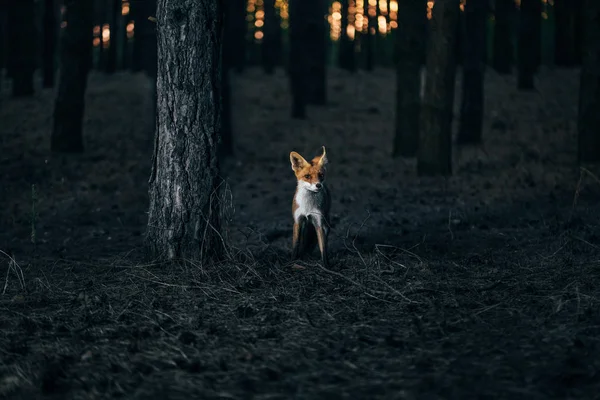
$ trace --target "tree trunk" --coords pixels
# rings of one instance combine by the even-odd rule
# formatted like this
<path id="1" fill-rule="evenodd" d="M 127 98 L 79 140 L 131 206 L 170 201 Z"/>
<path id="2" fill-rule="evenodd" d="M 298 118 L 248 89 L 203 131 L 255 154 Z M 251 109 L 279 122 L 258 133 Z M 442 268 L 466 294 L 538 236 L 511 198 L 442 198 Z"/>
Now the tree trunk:
<path id="1" fill-rule="evenodd" d="M 420 117 L 420 136 L 417 161 L 418 175 L 452 175 L 452 124 L 455 80 L 456 72 L 456 36 L 460 10 L 460 0 L 437 0 L 433 10 L 427 56 L 427 72 L 425 92 Z"/>
<path id="2" fill-rule="evenodd" d="M 463 43 L 463 83 L 460 123 L 457 139 L 457 144 L 479 144 L 482 140 L 484 89 L 484 78 L 487 50 L 486 26 L 488 10 L 487 3 L 480 1 L 469 1 L 465 4 Z"/>
<path id="3" fill-rule="evenodd" d="M 376 35 L 377 28 L 376 26 L 377 22 L 374 16 L 369 15 L 369 9 L 370 9 L 368 0 L 364 0 L 364 18 L 367 18 L 367 30 L 362 37 L 364 41 L 364 47 L 366 55 L 365 64 L 365 70 L 370 71 L 374 70 L 374 49 L 375 35 L 371 31 L 374 27 Z"/>
<path id="4" fill-rule="evenodd" d="M 349 9 L 349 0 L 341 0 L 341 31 L 339 53 L 338 63 L 341 68 L 354 73 L 356 70 L 354 46 L 354 41 L 348 36 L 347 32 L 349 21 L 348 17 Z"/>
<path id="5" fill-rule="evenodd" d="M 582 2 L 578 0 L 555 0 L 554 4 L 555 32 L 554 39 L 555 49 L 555 65 L 562 67 L 574 67 L 580 60 L 581 52 L 580 41 L 581 43 L 582 9 Z"/>
<path id="6" fill-rule="evenodd" d="M 156 0 L 135 0 L 130 3 L 135 16 L 135 26 L 133 58 L 133 71 L 145 71 L 149 77 L 156 77 L 157 61 L 156 23 L 149 20 L 148 17 L 155 17 L 156 13 Z"/>
<path id="7" fill-rule="evenodd" d="M 141 23 L 143 16 L 142 10 L 140 10 L 140 5 L 139 0 L 130 0 L 130 18 L 134 24 L 134 33 L 133 40 L 131 46 L 131 59 L 130 70 L 135 73 L 136 72 L 142 72 L 142 57 L 143 51 L 140 38 L 138 36 L 138 27 Z"/>
<path id="8" fill-rule="evenodd" d="M 230 19 L 232 40 L 231 43 L 233 56 L 231 62 L 232 67 L 236 73 L 242 73 L 245 67 L 246 59 L 246 38 L 247 32 L 246 9 L 247 0 L 227 0 L 227 5 L 230 9 Z"/>
<path id="9" fill-rule="evenodd" d="M 262 60 L 263 68 L 266 74 L 271 75 L 275 72 L 275 67 L 278 63 L 278 43 L 281 39 L 280 32 L 280 24 L 279 19 L 276 13 L 275 4 L 275 0 L 265 0 L 264 5 L 264 10 L 265 14 L 264 21 L 264 38 L 261 45 L 262 55 Z"/>
<path id="10" fill-rule="evenodd" d="M 231 115 L 231 99 L 230 72 L 235 64 L 237 55 L 235 46 L 236 40 L 233 24 L 234 13 L 238 10 L 234 10 L 231 3 L 224 4 L 223 16 L 224 32 L 222 43 L 222 71 L 221 75 L 222 95 L 222 126 L 221 141 L 219 147 L 219 159 L 233 155 L 233 137 Z"/>
<path id="11" fill-rule="evenodd" d="M 307 15 L 306 0 L 289 0 L 289 38 L 290 48 L 288 69 L 289 69 L 290 86 L 292 98 L 292 118 L 302 119 L 306 118 L 306 108 L 309 77 L 307 76 L 308 64 L 306 60 L 307 45 L 306 41 L 308 24 L 306 23 Z"/>
<path id="12" fill-rule="evenodd" d="M 34 0 L 14 0 L 9 3 L 8 30 L 9 28 L 9 74 L 13 81 L 13 93 L 13 97 L 30 96 L 34 94 L 33 77 L 36 66 L 36 39 L 34 9 Z"/>
<path id="13" fill-rule="evenodd" d="M 306 3 L 308 19 L 306 44 L 304 57 L 307 62 L 308 67 L 306 72 L 310 78 L 309 90 L 307 98 L 308 104 L 319 105 L 325 105 L 327 101 L 326 76 L 327 39 L 328 29 L 328 25 L 324 15 L 326 15 L 326 9 L 324 0 L 300 0 Z"/>
<path id="14" fill-rule="evenodd" d="M 115 73 L 117 68 L 117 58 L 118 42 L 119 34 L 118 30 L 119 26 L 119 20 L 121 16 L 121 0 L 112 0 L 112 4 L 108 6 L 110 13 L 109 28 L 110 26 L 110 36 L 107 59 L 106 69 L 106 73 L 111 74 Z"/>
<path id="15" fill-rule="evenodd" d="M 44 32 L 43 57 L 43 88 L 50 88 L 54 87 L 55 66 L 55 56 L 57 28 L 56 9 L 54 2 L 54 0 L 44 0 L 44 7 L 43 28 Z"/>
<path id="16" fill-rule="evenodd" d="M 514 0 L 496 0 L 495 5 L 495 19 L 493 45 L 493 57 L 492 64 L 494 69 L 500 74 L 510 74 L 512 71 L 513 56 L 512 31 L 512 20 L 515 13 L 515 5 Z"/>
<path id="17" fill-rule="evenodd" d="M 221 63 L 222 17 L 221 0 L 159 0 L 157 10 L 158 52 L 161 62 L 158 67 L 158 120 L 152 170 L 149 186 L 150 207 L 147 234 L 147 243 L 151 254 L 156 257 L 171 259 L 191 259 L 203 261 L 222 258 L 224 248 L 220 232 L 219 205 L 218 195 L 220 182 L 217 154 L 221 127 Z"/>
<path id="18" fill-rule="evenodd" d="M 60 66 L 58 88 L 55 104 L 53 129 L 51 137 L 51 150 L 57 152 L 83 152 L 82 126 L 84 111 L 84 103 L 88 72 L 91 66 L 93 6 L 92 2 L 76 0 L 65 0 L 65 5 L 67 9 L 67 14 L 66 18 L 67 26 L 62 34 L 61 43 Z"/>
<path id="19" fill-rule="evenodd" d="M 600 45 L 600 3 L 596 0 L 585 0 L 585 12 L 583 24 L 583 61 L 580 79 L 580 91 L 578 125 L 578 157 L 580 163 L 600 162 Z"/>
<path id="20" fill-rule="evenodd" d="M 417 152 L 419 137 L 420 87 L 421 66 L 424 50 L 422 43 L 425 32 L 426 16 L 426 4 L 421 0 L 406 0 L 402 10 L 398 15 L 398 26 L 396 34 L 396 120 L 393 156 L 414 157 Z"/>
<path id="21" fill-rule="evenodd" d="M 539 58 L 540 48 L 538 39 L 539 35 L 541 14 L 541 2 L 538 0 L 522 0 L 520 8 L 519 29 L 518 58 L 518 89 L 523 90 L 535 90 L 534 80 L 534 76 Z"/>

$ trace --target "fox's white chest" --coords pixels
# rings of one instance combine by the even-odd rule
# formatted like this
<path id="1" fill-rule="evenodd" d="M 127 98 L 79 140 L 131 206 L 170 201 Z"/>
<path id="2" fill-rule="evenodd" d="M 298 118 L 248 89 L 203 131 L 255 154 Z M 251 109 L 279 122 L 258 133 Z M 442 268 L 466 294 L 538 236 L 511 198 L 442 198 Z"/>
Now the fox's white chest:
<path id="1" fill-rule="evenodd" d="M 323 202 L 324 191 L 316 192 L 312 192 L 306 189 L 299 188 L 294 198 L 297 207 L 294 213 L 294 219 L 297 223 L 301 217 L 313 217 L 317 220 L 321 219 L 323 211 L 320 209 Z"/>

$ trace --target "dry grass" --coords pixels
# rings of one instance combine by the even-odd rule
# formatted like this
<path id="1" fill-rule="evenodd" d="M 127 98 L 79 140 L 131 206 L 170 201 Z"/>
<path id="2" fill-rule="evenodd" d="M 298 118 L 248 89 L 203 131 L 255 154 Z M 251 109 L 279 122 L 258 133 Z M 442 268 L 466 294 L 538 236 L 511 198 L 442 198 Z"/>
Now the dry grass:
<path id="1" fill-rule="evenodd" d="M 1 121 L 0 266 L 7 269 L 6 292 L 0 296 L 0 396 L 8 398 L 266 398 L 594 398 L 600 391 L 600 216 L 598 171 L 577 169 L 575 161 L 576 72 L 542 71 L 539 94 L 517 94 L 515 81 L 488 74 L 484 148 L 462 150 L 456 154 L 456 175 L 449 179 L 419 178 L 414 175 L 414 161 L 392 160 L 389 155 L 393 124 L 393 72 L 382 70 L 352 78 L 340 71 L 331 72 L 329 107 L 310 110 L 309 121 L 290 121 L 286 81 L 281 73 L 269 80 L 253 69 L 244 76 L 233 78 L 237 158 L 224 164 L 231 191 L 228 260 L 219 265 L 197 265 L 192 259 L 165 265 L 142 261 L 140 247 L 145 224 L 151 137 L 143 114 L 148 110 L 147 81 L 140 75 L 92 76 L 87 102 L 85 155 L 74 157 L 50 156 L 47 143 L 52 94 L 45 91 L 33 99 L 5 102 L 0 107 Z M 287 159 L 290 150 L 306 153 L 317 149 L 326 143 L 332 166 L 329 179 L 335 197 L 332 269 L 325 269 L 315 262 L 289 263 L 291 198 L 295 181 Z M 31 185 L 35 183 L 37 199 L 32 199 Z"/>

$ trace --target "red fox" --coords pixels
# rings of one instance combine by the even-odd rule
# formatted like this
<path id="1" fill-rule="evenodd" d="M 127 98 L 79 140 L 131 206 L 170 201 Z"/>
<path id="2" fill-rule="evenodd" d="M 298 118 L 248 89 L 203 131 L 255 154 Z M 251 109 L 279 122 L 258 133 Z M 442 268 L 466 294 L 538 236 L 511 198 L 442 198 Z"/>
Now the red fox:
<path id="1" fill-rule="evenodd" d="M 306 161 L 301 155 L 293 151 L 290 154 L 291 165 L 297 179 L 297 186 L 292 205 L 292 212 L 294 221 L 293 234 L 292 259 L 294 260 L 306 253 L 312 251 L 318 242 L 323 266 L 328 268 L 327 243 L 329 228 L 329 217 L 331 202 L 330 194 L 324 183 L 325 177 L 325 166 L 328 162 L 324 145 L 321 154 L 310 161 Z"/>

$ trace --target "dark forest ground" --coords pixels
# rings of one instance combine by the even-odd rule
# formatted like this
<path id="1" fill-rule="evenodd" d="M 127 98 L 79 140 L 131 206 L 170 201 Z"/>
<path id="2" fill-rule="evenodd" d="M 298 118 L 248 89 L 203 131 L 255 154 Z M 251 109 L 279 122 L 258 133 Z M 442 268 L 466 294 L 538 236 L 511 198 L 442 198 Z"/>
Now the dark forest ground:
<path id="1" fill-rule="evenodd" d="M 281 71 L 271 79 L 252 69 L 233 79 L 237 157 L 223 164 L 233 199 L 228 203 L 230 260 L 218 266 L 164 266 L 144 261 L 142 248 L 147 212 L 147 183 L 152 146 L 148 80 L 140 75 L 90 76 L 85 123 L 86 154 L 75 156 L 54 156 L 48 152 L 53 95 L 47 90 L 33 98 L 0 102 L 0 250 L 14 254 L 19 269 L 0 254 L 0 259 L 0 381 L 0 398 L 191 398 L 370 398 L 600 398 L 600 184 L 576 166 L 577 71 L 543 70 L 539 76 L 539 93 L 517 93 L 515 79 L 488 73 L 486 85 L 485 147 L 455 150 L 455 176 L 448 178 L 416 178 L 414 161 L 390 158 L 394 113 L 394 74 L 390 69 L 352 76 L 338 70 L 330 71 L 330 104 L 324 108 L 310 108 L 308 121 L 291 121 L 286 78 Z M 324 143 L 331 163 L 328 180 L 333 192 L 332 270 L 308 261 L 293 269 L 287 262 L 291 238 L 291 200 L 295 184 L 288 157 L 291 149 L 310 156 Z M 22 270 L 23 284 L 7 269 Z"/>

